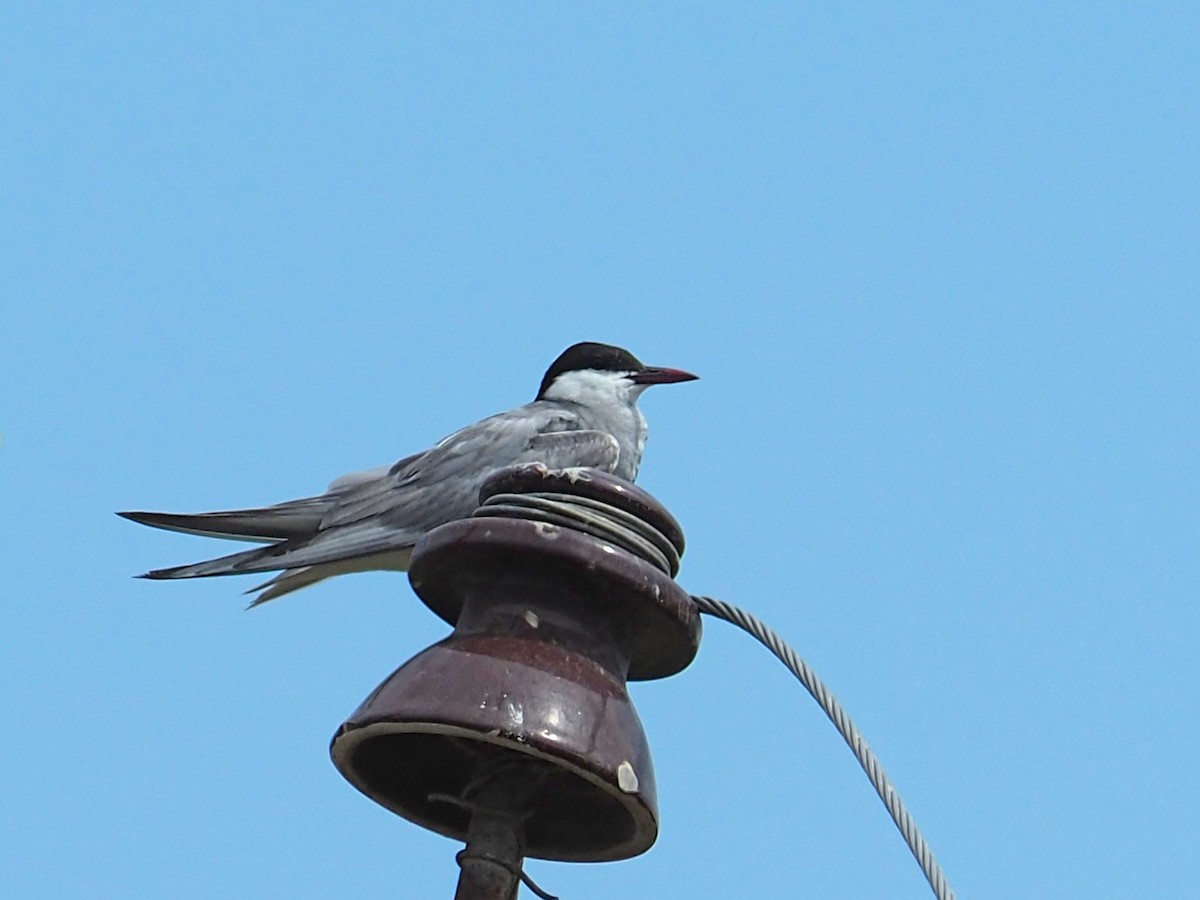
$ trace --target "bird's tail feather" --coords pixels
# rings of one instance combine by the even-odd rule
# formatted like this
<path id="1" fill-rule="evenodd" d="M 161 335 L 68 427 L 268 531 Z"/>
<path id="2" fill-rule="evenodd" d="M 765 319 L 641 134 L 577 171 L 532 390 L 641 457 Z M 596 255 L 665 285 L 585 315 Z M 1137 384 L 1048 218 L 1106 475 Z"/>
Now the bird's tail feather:
<path id="1" fill-rule="evenodd" d="M 412 554 L 411 546 L 358 557 L 287 569 L 274 577 L 248 590 L 247 594 L 260 592 L 248 606 L 252 608 L 268 601 L 313 585 L 325 579 L 344 574 L 379 570 L 394 571 L 406 571 Z M 249 571 L 263 571 L 262 567 L 253 565 L 279 549 L 273 546 L 238 553 L 198 563 L 150 571 L 139 577 L 155 580 L 164 580 L 246 574 L 246 565 L 255 566 Z"/>
<path id="2" fill-rule="evenodd" d="M 323 517 L 334 501 L 327 496 L 295 500 L 269 507 L 188 514 L 180 514 L 140 511 L 118 512 L 122 517 L 151 527 L 192 534 L 267 543 L 311 535 L 316 532 Z"/>
<path id="3" fill-rule="evenodd" d="M 412 547 L 407 547 L 369 555 L 286 570 L 273 578 L 248 590 L 247 594 L 263 591 L 250 603 L 248 608 L 253 608 L 274 599 L 311 586 L 325 579 L 351 573 L 373 571 L 407 571 L 412 554 Z"/>
<path id="4" fill-rule="evenodd" d="M 322 573 L 321 570 L 331 566 L 310 566 L 297 569 L 284 571 L 274 577 L 247 590 L 246 595 L 258 593 L 248 605 L 248 610 L 274 599 L 304 589 L 338 573 L 334 572 Z"/>
<path id="5" fill-rule="evenodd" d="M 245 573 L 244 565 L 258 562 L 279 548 L 278 543 L 270 546 L 240 552 L 192 564 L 183 565 L 149 571 L 139 577 L 155 580 L 181 579 L 241 574 Z M 282 566 L 267 566 L 265 570 L 272 568 L 282 568 Z M 262 567 L 254 571 L 265 571 Z"/>

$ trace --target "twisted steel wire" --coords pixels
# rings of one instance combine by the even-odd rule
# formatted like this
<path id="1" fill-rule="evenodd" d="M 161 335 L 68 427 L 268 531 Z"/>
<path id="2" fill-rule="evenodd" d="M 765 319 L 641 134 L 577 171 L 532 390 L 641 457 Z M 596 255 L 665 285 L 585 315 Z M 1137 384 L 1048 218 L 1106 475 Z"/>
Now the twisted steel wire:
<path id="1" fill-rule="evenodd" d="M 933 853 L 882 766 L 853 721 L 827 687 L 811 668 L 777 633 L 755 616 L 731 604 L 702 595 L 691 595 L 701 612 L 727 621 L 743 629 L 763 645 L 792 672 L 817 702 L 853 752 L 920 866 L 935 895 L 941 900 L 954 900 L 955 895 Z"/>

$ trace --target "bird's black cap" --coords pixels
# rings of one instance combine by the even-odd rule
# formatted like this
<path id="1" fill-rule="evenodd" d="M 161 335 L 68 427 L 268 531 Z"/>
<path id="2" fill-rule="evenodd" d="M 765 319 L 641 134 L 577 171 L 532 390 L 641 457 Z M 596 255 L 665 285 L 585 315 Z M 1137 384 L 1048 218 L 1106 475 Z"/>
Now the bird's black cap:
<path id="1" fill-rule="evenodd" d="M 644 364 L 628 351 L 615 346 L 593 342 L 582 342 L 573 345 L 561 353 L 548 369 L 545 374 L 538 391 L 538 398 L 542 397 L 556 378 L 567 372 L 589 370 L 638 373 L 645 368 Z"/>

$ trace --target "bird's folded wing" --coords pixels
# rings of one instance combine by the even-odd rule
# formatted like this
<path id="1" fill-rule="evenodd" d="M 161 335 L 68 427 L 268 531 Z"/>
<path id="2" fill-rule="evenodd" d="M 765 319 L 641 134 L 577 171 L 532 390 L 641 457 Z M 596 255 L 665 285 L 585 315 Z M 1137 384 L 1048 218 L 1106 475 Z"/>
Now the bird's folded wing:
<path id="1" fill-rule="evenodd" d="M 607 433 L 583 431 L 575 414 L 532 404 L 513 411 L 492 416 L 451 434 L 425 453 L 406 458 L 392 468 L 385 477 L 355 485 L 342 494 L 321 521 L 321 530 L 381 516 L 390 517 L 394 525 L 403 524 L 421 532 L 444 522 L 469 515 L 478 503 L 478 490 L 494 470 L 512 464 L 540 461 L 553 468 L 582 465 L 604 465 L 614 453 L 615 442 Z"/>
<path id="2" fill-rule="evenodd" d="M 555 432 L 538 435 L 531 443 L 529 449 L 518 462 L 541 462 L 553 469 L 580 467 L 600 469 L 611 472 L 619 460 L 620 448 L 616 439 L 606 432 L 590 430 Z"/>
<path id="3" fill-rule="evenodd" d="M 329 493 L 344 493 L 353 488 L 372 482 L 378 481 L 405 468 L 425 454 L 425 450 L 406 457 L 394 463 L 380 466 L 367 470 L 345 474 L 332 481 L 327 488 Z"/>
<path id="4" fill-rule="evenodd" d="M 485 470 L 475 479 L 469 491 L 462 487 L 472 479 L 458 479 L 459 485 L 445 481 L 422 484 L 409 483 L 404 489 L 393 492 L 391 506 L 381 506 L 375 515 L 344 524 L 323 527 L 316 535 L 304 540 L 291 541 L 197 565 L 210 567 L 220 563 L 220 574 L 276 570 L 310 566 L 410 548 L 428 531 L 449 521 L 468 517 L 478 505 L 478 492 L 490 472 Z M 552 468 L 587 467 L 611 470 L 619 457 L 619 445 L 611 435 L 598 431 L 570 431 L 537 435 L 512 464 L 541 462 Z"/>

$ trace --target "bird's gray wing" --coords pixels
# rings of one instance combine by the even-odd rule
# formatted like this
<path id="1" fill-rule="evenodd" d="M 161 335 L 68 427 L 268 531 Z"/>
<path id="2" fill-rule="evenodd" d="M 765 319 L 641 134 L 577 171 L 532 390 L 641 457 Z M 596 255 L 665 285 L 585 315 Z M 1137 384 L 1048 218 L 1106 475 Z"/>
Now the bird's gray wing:
<path id="1" fill-rule="evenodd" d="M 303 538 L 317 533 L 324 518 L 346 493 L 372 483 L 389 482 L 388 475 L 410 464 L 423 454 L 418 452 L 395 463 L 342 476 L 333 481 L 325 494 L 285 502 L 266 507 L 184 514 L 143 511 L 123 511 L 116 514 L 132 521 L 161 529 L 203 536 L 264 543 Z"/>
<path id="2" fill-rule="evenodd" d="M 322 550 L 320 541 L 315 540 L 291 556 L 292 565 L 270 580 L 251 589 L 248 593 L 258 593 L 252 607 L 311 585 L 327 578 L 352 572 L 379 569 L 407 570 L 412 552 L 411 544 L 395 549 L 393 544 L 394 534 L 382 543 L 385 549 L 372 553 L 368 550 L 374 538 L 359 529 L 369 519 L 343 526 L 335 526 L 329 530 L 330 537 L 336 535 L 354 548 L 353 553 L 331 560 L 329 556 L 312 557 L 330 560 L 306 565 L 297 565 L 295 560 L 305 558 L 305 554 Z M 619 459 L 619 444 L 613 436 L 604 432 L 582 430 L 539 434 L 532 439 L 525 461 L 537 461 L 557 470 L 574 466 L 596 468 L 611 472 Z M 334 544 L 322 548 L 328 553 L 338 550 Z"/>
<path id="3" fill-rule="evenodd" d="M 514 464 L 541 462 L 552 468 L 588 466 L 612 470 L 620 453 L 616 440 L 605 432 L 578 429 L 578 418 L 553 407 L 537 403 L 484 420 L 453 434 L 426 453 L 408 458 L 384 477 L 366 481 L 347 490 L 324 515 L 315 534 L 303 535 L 262 549 L 243 552 L 192 565 L 148 572 L 150 578 L 177 578 L 248 573 L 298 568 L 411 548 L 424 533 L 444 523 L 469 516 L 478 504 L 478 493 L 484 481 L 495 469 Z"/>
<path id="4" fill-rule="evenodd" d="M 387 477 L 349 490 L 328 510 L 319 527 L 324 530 L 379 516 L 399 533 L 409 534 L 411 543 L 436 525 L 469 515 L 478 503 L 478 491 L 488 476 L 499 467 L 540 460 L 553 467 L 586 464 L 572 461 L 567 442 L 541 444 L 549 434 L 563 432 L 580 433 L 581 425 L 578 416 L 553 404 L 537 402 L 487 418 L 447 436 L 426 453 L 411 457 L 394 467 Z M 581 439 L 579 451 L 595 453 L 597 442 Z"/>
<path id="5" fill-rule="evenodd" d="M 518 462 L 541 462 L 551 469 L 560 469 L 580 467 L 601 469 L 611 473 L 619 460 L 620 446 L 615 437 L 607 432 L 591 430 L 553 432 L 539 435 L 531 442 L 528 450 Z"/>
<path id="6" fill-rule="evenodd" d="M 339 477 L 329 484 L 328 492 L 340 494 L 365 484 L 378 481 L 406 467 L 416 460 L 423 456 L 426 451 L 422 451 L 404 458 L 392 464 L 385 465 L 362 471 L 349 473 Z"/>
<path id="7" fill-rule="evenodd" d="M 456 465 L 433 465 L 422 475 L 411 475 L 389 495 L 371 494 L 376 513 L 364 515 L 361 507 L 353 520 L 330 523 L 331 515 L 326 517 L 318 534 L 301 542 L 282 544 L 259 551 L 260 558 L 241 565 L 240 571 L 260 571 L 307 566 L 410 548 L 428 531 L 450 521 L 468 517 L 478 505 L 480 488 L 492 472 L 507 465 L 540 462 L 551 468 L 588 467 L 612 470 L 620 454 L 616 439 L 603 431 L 582 430 L 533 435 L 521 451 L 504 460 L 498 452 L 481 458 L 496 461 L 496 465 L 461 466 L 462 458 L 479 452 L 477 447 L 460 443 L 453 459 Z M 458 475 L 445 474 L 453 469 Z"/>

